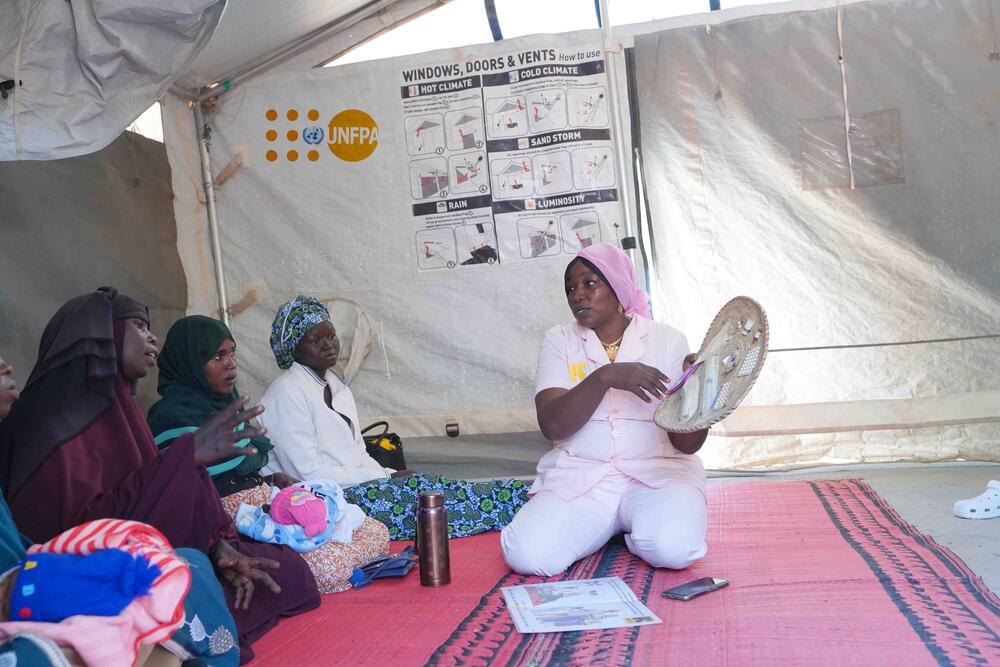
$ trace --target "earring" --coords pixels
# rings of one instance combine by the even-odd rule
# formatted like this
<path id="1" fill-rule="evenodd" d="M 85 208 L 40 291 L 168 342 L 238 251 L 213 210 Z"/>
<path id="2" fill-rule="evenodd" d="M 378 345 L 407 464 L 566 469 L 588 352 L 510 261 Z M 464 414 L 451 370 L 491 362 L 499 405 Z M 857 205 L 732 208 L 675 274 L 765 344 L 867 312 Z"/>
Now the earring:
<path id="1" fill-rule="evenodd" d="M 625 311 L 620 303 L 618 306 L 618 313 L 622 313 Z"/>

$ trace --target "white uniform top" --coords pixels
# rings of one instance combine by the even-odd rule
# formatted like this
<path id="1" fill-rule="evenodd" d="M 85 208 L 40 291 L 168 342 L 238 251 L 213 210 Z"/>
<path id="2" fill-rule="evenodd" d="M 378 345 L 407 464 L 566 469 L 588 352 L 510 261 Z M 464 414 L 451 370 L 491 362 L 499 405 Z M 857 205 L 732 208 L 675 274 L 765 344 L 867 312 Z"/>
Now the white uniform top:
<path id="1" fill-rule="evenodd" d="M 266 410 L 260 417 L 260 422 L 268 431 L 267 435 L 275 445 L 264 469 L 265 473 L 283 472 L 302 480 L 331 479 L 344 487 L 379 478 L 387 478 L 393 470 L 382 467 L 367 454 L 360 431 L 357 409 L 351 390 L 330 370 L 324 376 L 331 389 L 333 410 L 324 401 L 324 384 L 313 371 L 294 361 L 292 366 L 272 382 L 260 401 Z M 350 425 L 341 415 L 350 419 Z"/>
<path id="2" fill-rule="evenodd" d="M 705 473 L 699 456 L 680 453 L 673 447 L 666 432 L 651 421 L 658 402 L 645 403 L 631 392 L 612 388 L 607 392 L 586 424 L 569 438 L 556 442 L 553 450 L 541 458 L 537 469 L 538 475 L 530 493 L 549 489 L 568 501 L 585 493 L 611 471 L 617 470 L 646 485 L 659 488 L 673 482 L 683 482 L 705 491 Z M 536 394 L 550 388 L 570 389 L 600 367 L 611 363 L 596 333 L 574 322 L 567 325 L 554 327 L 547 332 L 541 347 L 536 378 Z M 683 359 L 690 352 L 685 336 L 672 327 L 633 314 L 622 340 L 615 363 L 640 362 L 658 369 L 671 379 L 671 385 L 682 376 Z"/>

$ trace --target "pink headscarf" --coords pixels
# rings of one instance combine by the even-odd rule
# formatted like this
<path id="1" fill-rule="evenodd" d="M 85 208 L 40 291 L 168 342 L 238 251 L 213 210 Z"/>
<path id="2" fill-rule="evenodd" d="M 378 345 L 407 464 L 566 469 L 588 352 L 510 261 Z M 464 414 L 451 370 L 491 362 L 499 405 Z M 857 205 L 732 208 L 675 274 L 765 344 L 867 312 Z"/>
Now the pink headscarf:
<path id="1" fill-rule="evenodd" d="M 646 318 L 651 317 L 648 301 L 648 295 L 638 286 L 634 264 L 624 251 L 611 243 L 605 242 L 587 247 L 578 253 L 577 257 L 586 259 L 599 269 L 607 281 L 626 314 L 637 314 Z"/>

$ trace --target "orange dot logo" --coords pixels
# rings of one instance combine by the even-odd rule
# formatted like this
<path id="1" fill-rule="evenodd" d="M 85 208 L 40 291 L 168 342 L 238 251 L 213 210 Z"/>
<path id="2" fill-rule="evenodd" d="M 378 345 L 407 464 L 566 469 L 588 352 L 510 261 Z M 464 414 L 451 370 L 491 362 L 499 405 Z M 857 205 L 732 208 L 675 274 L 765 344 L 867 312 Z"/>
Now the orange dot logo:
<path id="1" fill-rule="evenodd" d="M 286 155 L 288 161 L 293 162 L 297 160 L 298 158 L 298 152 L 295 150 L 289 150 Z"/>
<path id="2" fill-rule="evenodd" d="M 275 121 L 278 116 L 276 109 L 270 109 L 266 111 L 265 117 L 269 121 Z"/>
<path id="3" fill-rule="evenodd" d="M 318 120 L 320 115 L 318 110 L 314 109 L 310 109 L 307 114 L 309 120 L 314 122 Z"/>
<path id="4" fill-rule="evenodd" d="M 289 121 L 293 121 L 297 120 L 299 116 L 298 111 L 294 109 L 287 110 L 286 116 Z"/>
<path id="5" fill-rule="evenodd" d="M 265 155 L 268 161 L 273 162 L 277 159 L 278 155 L 275 150 L 268 150 Z"/>
<path id="6" fill-rule="evenodd" d="M 319 159 L 319 152 L 315 150 L 308 150 L 307 156 L 309 161 L 314 162 Z"/>
<path id="7" fill-rule="evenodd" d="M 276 140 L 277 138 L 277 132 L 272 129 L 267 131 L 265 136 L 267 140 L 272 142 Z"/>
<path id="8" fill-rule="evenodd" d="M 376 150 L 378 143 L 378 126 L 370 115 L 363 111 L 355 109 L 349 109 L 340 112 L 333 117 L 329 124 L 328 147 L 335 156 L 345 161 L 356 162 L 367 158 Z"/>

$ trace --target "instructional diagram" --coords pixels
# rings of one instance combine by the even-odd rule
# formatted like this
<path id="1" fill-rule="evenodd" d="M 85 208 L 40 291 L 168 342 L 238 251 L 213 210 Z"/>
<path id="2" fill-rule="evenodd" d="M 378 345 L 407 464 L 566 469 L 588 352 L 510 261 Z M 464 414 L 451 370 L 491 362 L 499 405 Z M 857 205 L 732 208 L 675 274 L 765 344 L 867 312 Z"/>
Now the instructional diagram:
<path id="1" fill-rule="evenodd" d="M 444 144 L 444 134 L 443 121 L 440 114 L 432 114 L 423 116 L 417 116 L 405 119 L 404 124 L 407 148 L 409 155 L 419 155 L 440 153 Z"/>
<path id="2" fill-rule="evenodd" d="M 603 147 L 592 149 L 575 149 L 572 154 L 573 164 L 573 180 L 577 190 L 614 187 L 615 181 L 614 167 L 611 150 Z"/>
<path id="3" fill-rule="evenodd" d="M 513 97 L 488 99 L 486 103 L 486 111 L 490 121 L 488 128 L 488 138 L 502 138 L 520 136 L 528 133 L 526 109 L 524 101 L 520 96 L 511 96 Z"/>
<path id="4" fill-rule="evenodd" d="M 419 268 L 425 269 L 453 268 L 457 262 L 457 255 L 455 238 L 452 229 L 448 228 L 419 231 L 416 236 L 416 245 Z"/>
<path id="5" fill-rule="evenodd" d="M 575 127 L 606 127 L 608 123 L 606 92 L 603 86 L 576 88 L 569 91 L 570 124 Z"/>
<path id="6" fill-rule="evenodd" d="M 528 122 L 531 133 L 539 133 L 562 128 L 567 125 L 566 106 L 565 102 L 566 98 L 565 90 L 557 89 L 539 91 L 528 95 Z"/>
<path id="7" fill-rule="evenodd" d="M 534 194 L 533 172 L 530 160 L 526 159 L 505 159 L 494 161 L 492 166 L 493 170 L 493 189 L 495 198 L 510 198 L 527 197 Z"/>
<path id="8" fill-rule="evenodd" d="M 551 217 L 538 217 L 520 219 L 517 224 L 519 241 L 520 253 L 523 258 L 530 259 L 561 253 L 558 231 L 555 218 Z"/>
<path id="9" fill-rule="evenodd" d="M 445 125 L 447 133 L 447 149 L 452 150 L 465 150 L 482 148 L 484 141 L 483 116 L 482 108 L 476 107 L 470 107 L 464 109 L 448 112 L 445 116 Z"/>
<path id="10" fill-rule="evenodd" d="M 496 247 L 494 228 L 493 223 L 478 223 L 480 224 L 461 225 L 455 228 L 455 232 L 457 240 L 458 255 L 462 265 L 483 264 L 494 264 L 498 259 L 498 253 Z"/>
<path id="11" fill-rule="evenodd" d="M 537 156 L 533 159 L 535 182 L 535 192 L 539 195 L 546 195 L 569 191 L 573 188 L 573 180 L 569 153 L 565 151 L 557 151 Z"/>
<path id="12" fill-rule="evenodd" d="M 581 248 L 613 238 L 622 214 L 616 182 L 615 157 L 610 135 L 605 64 L 600 47 L 582 50 L 568 48 L 522 51 L 472 61 L 414 68 L 402 72 L 401 99 L 408 158 L 412 216 L 416 226 L 417 263 L 421 270 L 495 265 L 577 253 Z"/>
<path id="13" fill-rule="evenodd" d="M 562 233 L 563 251 L 569 254 L 575 254 L 588 247 L 603 241 L 599 216 L 596 211 L 585 210 L 578 212 L 560 215 L 560 228 Z"/>
<path id="14" fill-rule="evenodd" d="M 488 164 L 485 152 L 480 152 L 452 155 L 449 159 L 449 176 L 451 184 L 451 191 L 456 194 L 474 192 L 486 193 L 489 189 Z"/>
<path id="15" fill-rule="evenodd" d="M 422 199 L 447 196 L 447 190 L 449 185 L 446 162 L 444 158 L 434 158 L 422 159 L 410 162 L 410 173 L 411 193 L 412 199 Z"/>

